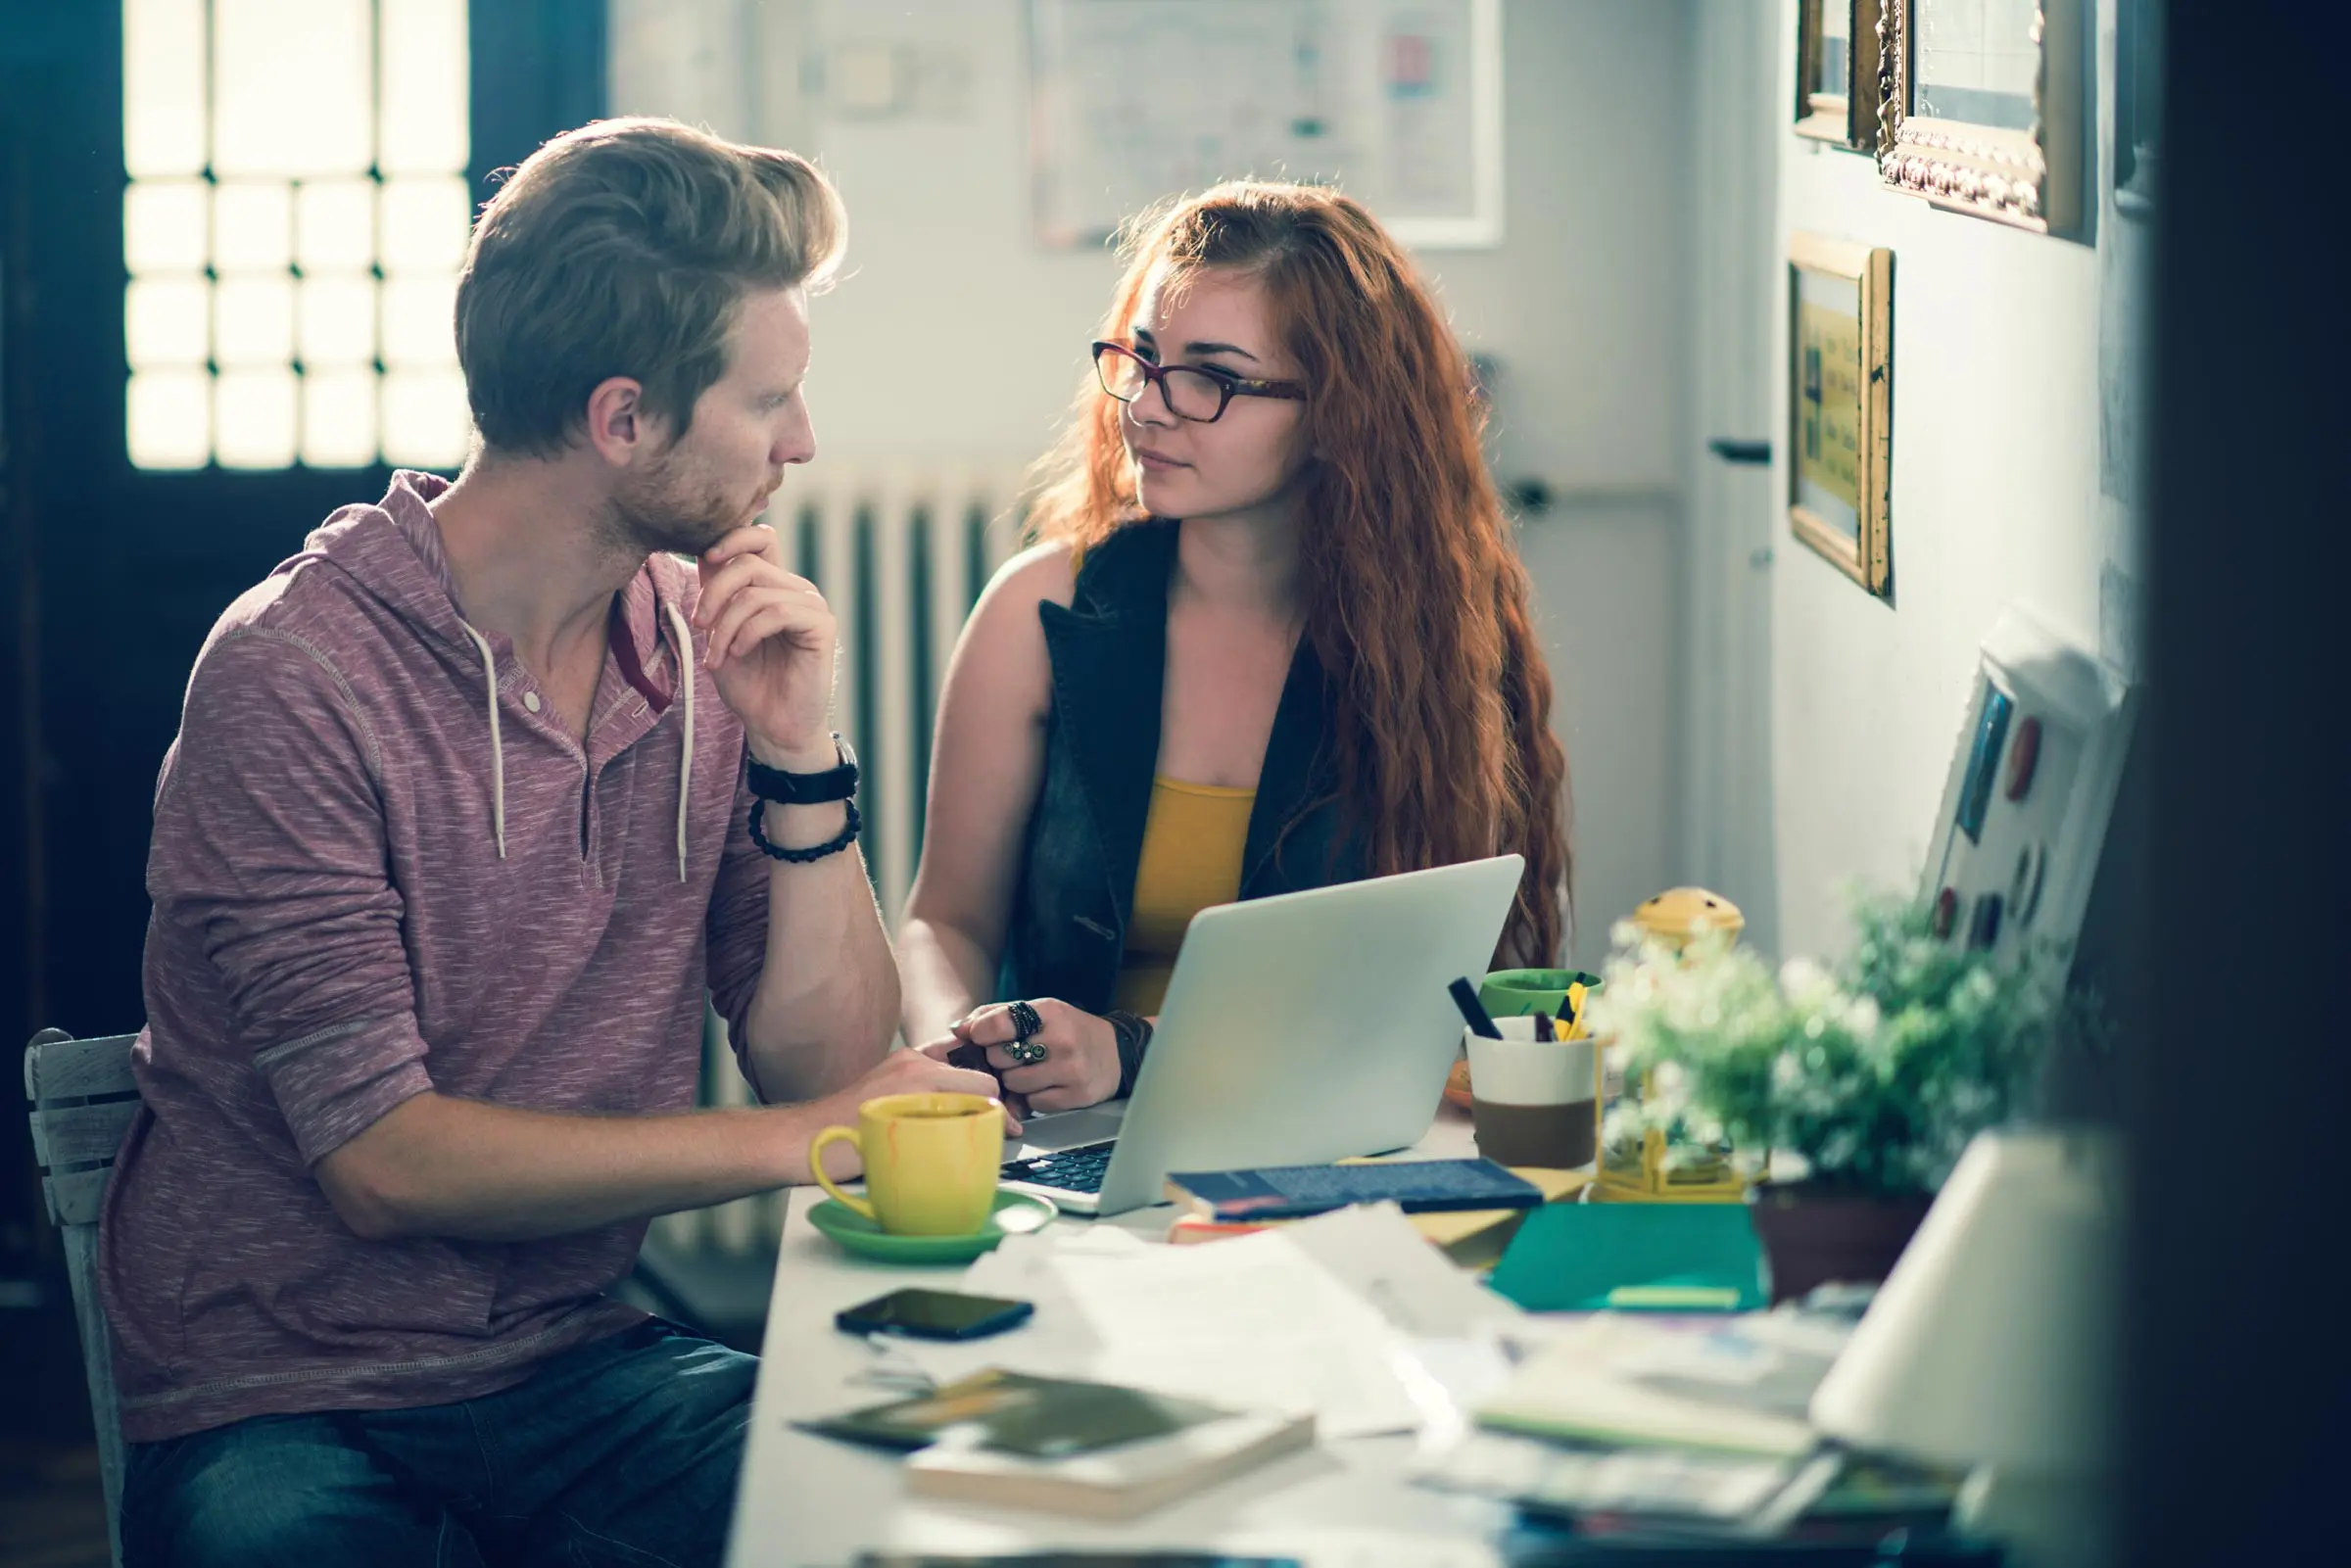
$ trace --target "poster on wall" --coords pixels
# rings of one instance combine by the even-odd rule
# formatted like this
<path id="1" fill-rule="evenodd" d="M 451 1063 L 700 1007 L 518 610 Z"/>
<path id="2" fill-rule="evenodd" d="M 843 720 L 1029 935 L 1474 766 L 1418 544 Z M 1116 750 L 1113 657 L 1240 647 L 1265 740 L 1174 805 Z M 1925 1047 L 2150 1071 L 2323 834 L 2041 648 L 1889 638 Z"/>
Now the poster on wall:
<path id="1" fill-rule="evenodd" d="M 1128 218 L 1166 198 L 1244 176 L 1334 184 L 1364 202 L 1402 242 L 1421 248 L 1485 248 L 1503 238 L 1501 0 L 1031 0 L 1031 148 L 1036 235 L 1044 247 L 1063 249 L 1100 245 Z"/>
<path id="2" fill-rule="evenodd" d="M 1842 545 L 1859 546 L 1860 370 L 1860 324 L 1848 298 L 1839 298 L 1835 282 L 1814 273 L 1799 273 L 1797 324 L 1800 381 L 1798 499 L 1836 533 Z"/>
<path id="3" fill-rule="evenodd" d="M 1881 598 L 1892 595 L 1892 550 L 1890 514 L 1892 358 L 1892 252 L 1799 232 L 1791 237 L 1789 275 L 1790 519 L 1793 533 Z"/>

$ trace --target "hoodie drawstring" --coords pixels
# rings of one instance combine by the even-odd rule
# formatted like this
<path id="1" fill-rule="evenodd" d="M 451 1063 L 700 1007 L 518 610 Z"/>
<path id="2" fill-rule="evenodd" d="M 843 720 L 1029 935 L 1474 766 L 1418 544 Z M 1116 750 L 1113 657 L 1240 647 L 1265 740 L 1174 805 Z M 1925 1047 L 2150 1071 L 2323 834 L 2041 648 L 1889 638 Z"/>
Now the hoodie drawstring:
<path id="1" fill-rule="evenodd" d="M 475 644 L 484 662 L 487 692 L 490 737 L 493 756 L 493 817 L 499 856 L 503 859 L 506 857 L 503 754 L 499 706 L 498 682 L 494 652 L 488 640 L 468 623 L 459 618 L 458 624 Z"/>
<path id="2" fill-rule="evenodd" d="M 683 698 L 683 749 L 678 797 L 676 836 L 680 881 L 687 880 L 688 815 L 696 740 L 696 660 L 691 630 L 683 614 L 674 603 L 663 602 L 663 608 L 678 648 L 679 676 Z"/>
<path id="3" fill-rule="evenodd" d="M 688 822 L 696 739 L 696 679 L 694 646 L 690 627 L 675 604 L 662 604 L 679 650 L 680 684 L 683 700 L 683 747 L 676 818 L 676 843 L 679 880 L 686 881 L 688 875 Z M 493 818 L 499 856 L 506 858 L 504 765 L 497 671 L 494 651 L 487 638 L 461 618 L 458 624 L 474 643 L 484 662 L 493 766 Z"/>

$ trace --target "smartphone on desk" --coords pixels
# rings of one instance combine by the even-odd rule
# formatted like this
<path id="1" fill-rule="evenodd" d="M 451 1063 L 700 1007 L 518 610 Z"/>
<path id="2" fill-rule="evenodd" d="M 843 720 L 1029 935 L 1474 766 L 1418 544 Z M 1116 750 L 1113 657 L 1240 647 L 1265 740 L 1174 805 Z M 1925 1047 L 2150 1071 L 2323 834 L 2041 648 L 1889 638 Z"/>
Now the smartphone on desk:
<path id="1" fill-rule="evenodd" d="M 1031 1317 L 1033 1304 L 1024 1301 L 923 1288 L 904 1288 L 838 1312 L 835 1323 L 841 1331 L 860 1335 L 884 1333 L 941 1340 L 969 1340 L 1006 1331 Z"/>

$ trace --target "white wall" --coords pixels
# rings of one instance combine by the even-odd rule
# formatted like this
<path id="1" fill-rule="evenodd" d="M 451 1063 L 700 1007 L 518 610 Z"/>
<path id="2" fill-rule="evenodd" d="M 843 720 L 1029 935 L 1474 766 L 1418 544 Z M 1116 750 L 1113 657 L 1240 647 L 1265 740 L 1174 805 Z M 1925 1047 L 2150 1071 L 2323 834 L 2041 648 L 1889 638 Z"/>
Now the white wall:
<path id="1" fill-rule="evenodd" d="M 2023 603 L 2092 649 L 2125 653 L 2114 598 L 2134 553 L 2122 505 L 2102 494 L 2100 409 L 2101 255 L 2090 243 L 2050 239 L 1932 208 L 1881 189 L 1873 161 L 1791 135 L 1780 118 L 1780 236 L 1801 229 L 1893 249 L 1895 259 L 1892 523 L 1895 602 L 1880 603 L 1781 529 L 1772 612 L 1775 840 L 1782 945 L 1790 951 L 1842 952 L 1847 934 L 1842 885 L 1848 878 L 1908 889 L 1915 886 L 1975 668 L 1977 643 L 2009 603 Z M 1785 319 L 1774 335 L 1775 496 L 1786 496 Z M 2097 226 L 2101 246 L 2132 246 L 2135 236 L 2107 201 Z M 1778 105 L 1793 101 L 1793 67 L 1782 49 Z M 1794 38 L 1796 0 L 1783 0 L 1781 40 Z M 2126 267 L 2112 286 L 2134 288 Z"/>
<path id="2" fill-rule="evenodd" d="M 1684 128 L 1693 42 L 1685 0 L 1508 0 L 1505 13 L 1507 242 L 1498 250 L 1423 256 L 1466 343 L 1501 359 L 1496 466 L 1505 479 L 1540 476 L 1560 499 L 1523 533 L 1560 695 L 1556 714 L 1575 777 L 1582 958 L 1602 952 L 1607 924 L 1671 879 L 1676 832 L 1677 596 L 1674 586 L 1686 418 L 1690 142 Z M 852 218 L 847 277 L 817 309 L 813 400 L 822 462 L 865 467 L 1024 463 L 1047 446 L 1084 370 L 1083 356 L 1117 270 L 1107 254 L 1041 252 L 1031 239 L 1024 115 L 1026 27 L 1024 0 L 904 0 L 900 3 L 614 0 L 616 110 L 673 113 L 727 133 L 792 142 L 820 159 L 841 188 Z M 900 116 L 858 119 L 775 101 L 798 68 L 783 56 L 879 44 L 916 47 L 962 78 Z"/>

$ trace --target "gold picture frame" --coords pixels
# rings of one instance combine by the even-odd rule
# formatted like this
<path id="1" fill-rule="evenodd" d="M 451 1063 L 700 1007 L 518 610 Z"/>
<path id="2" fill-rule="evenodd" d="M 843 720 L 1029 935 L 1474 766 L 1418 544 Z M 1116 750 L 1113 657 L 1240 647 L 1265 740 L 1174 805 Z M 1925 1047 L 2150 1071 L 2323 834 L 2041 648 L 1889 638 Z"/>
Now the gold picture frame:
<path id="1" fill-rule="evenodd" d="M 1794 112 L 1796 133 L 1847 150 L 1875 156 L 1878 146 L 1880 17 L 1883 0 L 1799 0 Z"/>
<path id="2" fill-rule="evenodd" d="M 1883 183 L 1948 209 L 2041 233 L 2076 236 L 2085 221 L 2087 105 L 2085 0 L 1885 0 L 1880 21 L 1879 166 Z"/>
<path id="3" fill-rule="evenodd" d="M 1788 505 L 1792 532 L 1872 594 L 1891 600 L 1893 590 L 1890 497 L 1893 373 L 1893 252 L 1799 231 L 1791 236 L 1788 272 L 1789 415 Z"/>

